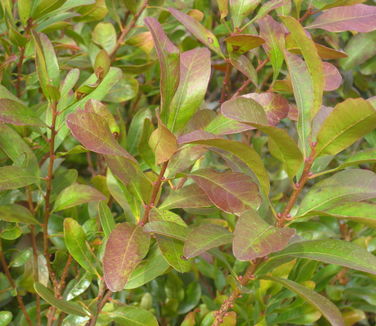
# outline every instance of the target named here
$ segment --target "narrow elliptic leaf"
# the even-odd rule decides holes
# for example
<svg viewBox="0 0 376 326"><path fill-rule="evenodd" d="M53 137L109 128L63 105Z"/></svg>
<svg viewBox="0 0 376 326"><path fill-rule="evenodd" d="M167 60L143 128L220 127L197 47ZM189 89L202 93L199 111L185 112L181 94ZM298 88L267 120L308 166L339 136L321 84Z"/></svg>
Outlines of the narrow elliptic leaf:
<svg viewBox="0 0 376 326"><path fill-rule="evenodd" d="M97 44L101 46L108 54L111 54L116 45L117 38L115 29L113 24L111 23L101 22L97 24L93 30L92 35L92 41Z"/></svg>
<svg viewBox="0 0 376 326"><path fill-rule="evenodd" d="M245 18L257 7L260 2L260 0L250 0L246 1L242 0L230 0L230 5L229 5L231 13L231 17L233 24L234 28L240 27L240 26Z"/></svg>
<svg viewBox="0 0 376 326"><path fill-rule="evenodd" d="M169 116L169 110L171 101L175 93L179 83L179 51L175 45L169 40L158 21L152 17L145 18L145 23L152 34L156 51L159 59L161 76L160 77L161 107L161 119L166 124Z"/></svg>
<svg viewBox="0 0 376 326"><path fill-rule="evenodd" d="M0 122L7 123L15 125L38 126L46 126L35 114L33 110L26 107L22 104L16 101L9 99L2 98L0 101Z"/></svg>
<svg viewBox="0 0 376 326"><path fill-rule="evenodd" d="M169 238L162 236L157 236L157 241L159 248L161 251L163 256L170 266L174 268L177 272L184 273L189 272L191 268L192 262L185 259L183 253L184 242L175 239Z"/></svg>
<svg viewBox="0 0 376 326"><path fill-rule="evenodd" d="M181 53L180 57L180 78L179 85L174 96L173 97L170 106L167 127L174 132L182 129L199 108L204 98L210 77L211 71L210 51L205 48L198 48Z"/></svg>
<svg viewBox="0 0 376 326"><path fill-rule="evenodd" d="M256 70L252 64L251 60L245 55L239 55L232 53L230 55L230 61L232 65L249 79L253 82L252 83L256 86L258 85L258 78Z"/></svg>
<svg viewBox="0 0 376 326"><path fill-rule="evenodd" d="M244 131L254 129L254 127L246 125L232 119L227 118L223 114L219 113L212 121L203 128L203 130L209 133L216 135L226 135L231 134L240 133Z"/></svg>
<svg viewBox="0 0 376 326"><path fill-rule="evenodd" d="M185 258L192 258L197 256L209 250L232 242L233 236L228 230L221 226L214 224L207 223L203 223L198 226L193 228L190 232L184 244L184 250L183 250Z"/></svg>
<svg viewBox="0 0 376 326"><path fill-rule="evenodd" d="M272 276L263 276L262 279L271 280L281 284L285 287L298 295L306 301L312 305L322 313L332 326L344 326L345 324L341 313L335 304L330 301L325 297L310 289L300 284L287 279L284 279Z"/></svg>
<svg viewBox="0 0 376 326"><path fill-rule="evenodd" d="M244 53L261 45L266 42L265 41L264 39L258 36L249 34L233 34L225 39L226 43L227 43L231 50L231 52Z"/></svg>
<svg viewBox="0 0 376 326"><path fill-rule="evenodd" d="M115 223L114 218L110 209L104 201L100 201L98 205L98 214L102 228L104 232L106 238L108 238L112 231L115 227Z"/></svg>
<svg viewBox="0 0 376 326"><path fill-rule="evenodd" d="M228 171L228 172L221 173L211 170L197 170L190 175L198 185L207 195L214 205L226 212L237 214L242 213L250 207L258 207L261 201L257 185L253 182L251 177L241 173Z"/></svg>
<svg viewBox="0 0 376 326"><path fill-rule="evenodd" d="M125 306L116 309L116 310L110 312L106 312L106 315L116 322L117 325L124 326L141 326L139 325L148 326L158 326L158 323L154 315L150 311L137 307L129 306Z"/></svg>
<svg viewBox="0 0 376 326"><path fill-rule="evenodd" d="M76 183L66 188L59 194L57 198L53 209L55 212L66 209L86 203L91 202L98 202L106 199L106 196L93 187L86 185Z"/></svg>
<svg viewBox="0 0 376 326"><path fill-rule="evenodd" d="M349 201L359 201L376 198L376 174L371 171L358 169L350 169L339 172L332 176L317 183L311 188L302 201L299 208L298 215L303 215L314 210L324 210L332 207L336 204Z"/></svg>
<svg viewBox="0 0 376 326"><path fill-rule="evenodd" d="M361 137L372 131L375 127L376 123L376 109L366 100L360 98L356 99L348 99L343 102L338 104L325 120L320 129L317 136L317 146L315 150L315 156L317 157L323 155L334 155L348 147Z"/></svg>
<svg viewBox="0 0 376 326"><path fill-rule="evenodd" d="M188 231L187 227L181 225L173 222L165 221L152 221L144 225L144 231L149 233L153 233L182 241L185 241L187 238Z"/></svg>
<svg viewBox="0 0 376 326"><path fill-rule="evenodd" d="M38 182L39 178L36 177L30 173L27 169L15 166L4 166L0 168L0 191L21 188Z"/></svg>
<svg viewBox="0 0 376 326"><path fill-rule="evenodd" d="M203 132L200 131L185 135L179 138L179 143L184 144L188 143L205 145L227 151L237 157L242 161L254 172L263 191L268 195L270 188L269 177L267 172L259 155L253 148L242 143L230 140L218 138L216 136Z"/></svg>
<svg viewBox="0 0 376 326"><path fill-rule="evenodd" d="M86 240L86 236L84 231L79 223L75 220L71 218L65 218L64 221L64 238L65 244L69 252L76 261L80 265L87 271L93 274L98 275L96 268L96 258L89 245Z"/></svg>
<svg viewBox="0 0 376 326"><path fill-rule="evenodd" d="M169 265L163 256L161 252L157 246L156 249L151 251L148 255L135 269L131 274L126 284L124 289L133 289L138 288L143 285L151 281L157 277L165 273L169 267Z"/></svg>
<svg viewBox="0 0 376 326"><path fill-rule="evenodd" d="M168 161L177 150L178 149L177 142L175 135L163 124L161 120L158 120L158 129L154 130L150 137L149 142L149 146L151 147L155 154L156 163L159 164Z"/></svg>
<svg viewBox="0 0 376 326"><path fill-rule="evenodd" d="M86 316L90 316L90 313L82 306L74 302L69 302L62 299L57 299L54 295L52 291L37 281L35 284L34 282L34 288L35 290L41 298L53 306L64 312L68 314L80 316L84 317Z"/></svg>
<svg viewBox="0 0 376 326"><path fill-rule="evenodd" d="M245 261L249 261L259 257L263 257L271 253L282 250L287 246L290 239L295 233L295 230L290 228L278 228L267 223L254 210L250 209L239 216L239 218L234 231L233 246L233 254L238 260Z"/></svg>
<svg viewBox="0 0 376 326"><path fill-rule="evenodd" d="M111 132L107 121L88 107L84 107L86 109L77 111L67 116L67 124L75 138L83 144L86 148L99 154L116 155L122 156L131 160L135 160L124 148L120 146Z"/></svg>
<svg viewBox="0 0 376 326"><path fill-rule="evenodd" d="M370 32L376 29L376 7L362 4L356 4L352 6L346 6L333 8L326 10L309 25L305 28L317 28L326 30L332 32L354 31L364 33Z"/></svg>
<svg viewBox="0 0 376 326"><path fill-rule="evenodd" d="M307 36L305 31L301 24L293 17L281 17L283 22L290 32L293 39L299 48L304 58L312 81L313 93L313 103L311 103L310 118L311 118L317 113L321 106L322 102L323 91L324 85L324 76L323 71L322 62L318 54L317 50L313 41Z"/></svg>
<svg viewBox="0 0 376 326"><path fill-rule="evenodd" d="M327 62L323 62L323 67L325 79L325 82L324 91L333 91L337 89L341 85L342 81L342 77L339 71L334 65Z"/></svg>
<svg viewBox="0 0 376 326"><path fill-rule="evenodd" d="M8 222L22 223L29 224L40 224L33 216L28 209L20 205L14 204L10 204L8 205L0 205L0 220Z"/></svg>
<svg viewBox="0 0 376 326"><path fill-rule="evenodd" d="M369 273L376 275L376 257L363 248L353 243L341 240L333 239L327 239L325 240L314 240L298 242L292 244L285 249L273 255L273 257L279 257L290 256L300 258L305 258L320 261L325 263L338 265Z"/></svg>
<svg viewBox="0 0 376 326"><path fill-rule="evenodd" d="M173 8L169 8L170 13L182 24L183 24L188 31L195 36L198 40L222 57L223 57L222 51L221 51L219 43L216 37L212 32L208 30L196 20L190 16L185 14L182 12Z"/></svg>
<svg viewBox="0 0 376 326"><path fill-rule="evenodd" d="M195 208L208 207L212 206L212 204L208 197L202 189L195 184L191 184L180 189L174 191L172 190L163 202L159 207L159 209L164 209L185 208Z"/></svg>
<svg viewBox="0 0 376 326"><path fill-rule="evenodd" d="M117 225L110 235L110 236L107 242L103 259L104 278L108 288L114 292L121 291L127 282L131 273L146 255L149 249L150 236L143 232L142 227L137 226L126 223L117 224Z"/></svg>

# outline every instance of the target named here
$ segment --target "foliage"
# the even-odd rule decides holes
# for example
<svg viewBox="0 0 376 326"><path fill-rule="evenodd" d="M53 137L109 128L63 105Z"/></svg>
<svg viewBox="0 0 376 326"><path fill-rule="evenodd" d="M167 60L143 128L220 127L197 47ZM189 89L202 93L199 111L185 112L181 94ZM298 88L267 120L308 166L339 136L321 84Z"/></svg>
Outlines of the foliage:
<svg viewBox="0 0 376 326"><path fill-rule="evenodd" d="M376 8L373 1L357 0L164 0L2 0L0 8L0 257L0 325L36 326L175 325L374 325L376 321L376 131L375 66Z"/></svg>

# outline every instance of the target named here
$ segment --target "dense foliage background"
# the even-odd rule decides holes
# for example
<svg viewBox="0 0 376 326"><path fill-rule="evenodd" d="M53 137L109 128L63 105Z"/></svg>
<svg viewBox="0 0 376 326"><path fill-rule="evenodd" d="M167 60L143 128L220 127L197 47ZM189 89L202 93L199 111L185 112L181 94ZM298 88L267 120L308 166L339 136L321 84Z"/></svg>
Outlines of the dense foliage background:
<svg viewBox="0 0 376 326"><path fill-rule="evenodd" d="M157 325L376 325L376 100L375 96L376 46L376 7L374 1L356 0L165 0L1 0L0 15L0 326Z"/></svg>

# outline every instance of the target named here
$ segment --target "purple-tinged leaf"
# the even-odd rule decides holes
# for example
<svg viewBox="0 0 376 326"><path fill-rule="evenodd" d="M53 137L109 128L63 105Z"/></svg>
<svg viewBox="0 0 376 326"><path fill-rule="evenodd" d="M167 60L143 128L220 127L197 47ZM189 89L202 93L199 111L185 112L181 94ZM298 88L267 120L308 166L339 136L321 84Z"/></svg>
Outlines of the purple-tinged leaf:
<svg viewBox="0 0 376 326"><path fill-rule="evenodd" d="M21 188L38 182L39 178L29 172L27 169L15 166L4 166L0 168L0 191L15 189Z"/></svg>
<svg viewBox="0 0 376 326"><path fill-rule="evenodd" d="M184 52L180 56L180 78L179 85L172 99L170 106L167 127L173 131L180 131L195 113L199 108L204 98L207 88L211 72L210 50L204 48L198 48Z"/></svg>
<svg viewBox="0 0 376 326"><path fill-rule="evenodd" d="M230 54L230 61L232 65L249 79L251 80L253 84L257 87L258 82L258 78L257 73L249 58L245 55L240 55L240 56L232 54Z"/></svg>
<svg viewBox="0 0 376 326"><path fill-rule="evenodd" d="M42 127L46 125L35 115L33 110L26 107L22 104L16 101L9 99L2 98L0 101L0 122L7 123L15 125L38 126Z"/></svg>
<svg viewBox="0 0 376 326"><path fill-rule="evenodd" d="M376 123L376 109L366 100L360 98L356 99L348 99L343 102L338 104L322 124L317 136L317 145L315 151L316 157L323 155L334 155L348 147L361 137L372 131L375 127Z"/></svg>
<svg viewBox="0 0 376 326"><path fill-rule="evenodd" d="M169 8L170 13L182 24L183 24L188 31L195 36L198 40L222 57L224 56L222 52L218 41L216 37L212 32L208 30L195 19L185 14L180 11L173 8Z"/></svg>
<svg viewBox="0 0 376 326"><path fill-rule="evenodd" d="M342 77L338 69L332 64L325 62L323 62L323 67L324 71L325 81L324 91L333 91L335 90L341 85L342 81Z"/></svg>
<svg viewBox="0 0 376 326"><path fill-rule="evenodd" d="M252 13L255 8L257 7L260 2L260 0L250 0L246 1L242 0L230 0L230 4L229 5L231 13L231 17L233 24L234 28L239 28L242 23L247 16Z"/></svg>
<svg viewBox="0 0 376 326"><path fill-rule="evenodd" d="M269 254L283 249L287 246L290 239L295 233L295 230L290 228L278 228L267 223L253 210L251 209L240 215L234 231L233 248L233 254L238 260L245 261L249 261L259 257L264 257Z"/></svg>
<svg viewBox="0 0 376 326"><path fill-rule="evenodd" d="M86 203L91 202L99 202L103 200L106 200L106 196L93 187L86 185L76 183L66 188L60 193L56 199L53 210L58 211L66 209Z"/></svg>
<svg viewBox="0 0 376 326"><path fill-rule="evenodd" d="M231 52L242 53L248 52L248 51L257 47L258 47L264 43L266 43L264 39L258 36L249 34L233 34L225 39L226 43L227 43L231 50Z"/></svg>
<svg viewBox="0 0 376 326"><path fill-rule="evenodd" d="M159 209L164 209L185 208L195 208L208 207L212 206L212 204L208 197L202 189L195 184L191 184L180 189L174 191L172 190L163 202L159 207Z"/></svg>
<svg viewBox="0 0 376 326"><path fill-rule="evenodd" d="M175 45L169 40L158 21L152 17L145 18L145 23L152 34L160 65L160 70L161 74L160 79L161 105L161 118L163 122L167 123L169 112L170 104L178 86L179 82L179 51Z"/></svg>
<svg viewBox="0 0 376 326"><path fill-rule="evenodd" d="M152 221L144 225L144 231L149 233L153 233L182 241L184 241L187 239L188 229L186 226L183 226L177 223L168 221Z"/></svg>
<svg viewBox="0 0 376 326"><path fill-rule="evenodd" d="M188 235L184 245L184 256L187 258L192 258L197 256L209 250L232 242L233 235L228 230L221 226L214 224L207 223L203 223L198 226L193 228Z"/></svg>
<svg viewBox="0 0 376 326"><path fill-rule="evenodd" d="M136 161L125 149L121 147L110 130L107 121L88 107L83 110L79 110L68 115L67 120L67 124L75 138L88 149L100 154L111 155L117 155L122 156L130 160Z"/></svg>
<svg viewBox="0 0 376 326"><path fill-rule="evenodd" d="M270 280L281 284L288 289L293 292L297 294L302 298L313 306L321 312L325 318L329 321L332 326L344 326L345 324L343 317L337 306L325 297L310 289L302 285L287 279L284 279L272 276L263 276L262 279Z"/></svg>
<svg viewBox="0 0 376 326"><path fill-rule="evenodd" d="M160 119L158 122L158 129L154 130L150 137L149 141L149 145L155 153L155 159L157 164L160 164L169 160L172 156L178 149L177 142L175 135L163 124Z"/></svg>
<svg viewBox="0 0 376 326"><path fill-rule="evenodd" d="M105 251L103 259L104 277L107 286L111 291L115 292L123 290L126 283L131 273L146 255L149 249L150 238L149 235L143 232L142 227L129 224L130 223L122 223L117 225L110 235L106 245Z"/></svg>
<svg viewBox="0 0 376 326"><path fill-rule="evenodd" d="M349 169L337 173L330 177L321 181L313 186L305 196L301 203L297 214L301 216L306 214L311 211L324 210L334 207L336 204L351 201L361 201L369 199L376 198L376 174L372 171L357 169Z"/></svg>
<svg viewBox="0 0 376 326"><path fill-rule="evenodd" d="M308 26L306 27L311 29L316 28L323 29L332 32L354 31L364 33L370 32L376 29L376 7L362 4L356 4L352 6L346 6L333 8L326 10Z"/></svg>
<svg viewBox="0 0 376 326"><path fill-rule="evenodd" d="M242 143L226 139L221 139L216 136L203 131L197 131L186 135L181 136L179 139L180 144L188 143L205 145L226 151L234 155L242 161L254 172L261 187L265 194L268 194L270 189L269 177L267 172L259 155L253 148Z"/></svg>
<svg viewBox="0 0 376 326"><path fill-rule="evenodd" d="M241 123L232 119L230 119L219 113L203 130L212 134L217 135L226 135L231 134L240 133L244 131L254 129L253 127Z"/></svg>
<svg viewBox="0 0 376 326"><path fill-rule="evenodd" d="M242 96L244 97L252 99L259 103L264 109L268 120L269 124L273 126L277 125L281 120L287 117L290 107L288 101L282 96L276 93L270 92L263 93L250 93Z"/></svg>
<svg viewBox="0 0 376 326"><path fill-rule="evenodd" d="M244 174L236 172L227 172L221 173L210 170L199 170L190 174L190 175L198 185L207 195L214 205L226 212L236 214L242 213L250 207L254 207L256 208L260 205L261 199L259 194L257 185L252 180L252 178Z"/></svg>
<svg viewBox="0 0 376 326"><path fill-rule="evenodd" d="M324 240L316 240L297 242L292 244L285 249L273 255L273 258L290 256L300 258L305 258L320 261L325 263L338 265L376 275L376 257L364 248L351 242L334 239L328 239Z"/></svg>

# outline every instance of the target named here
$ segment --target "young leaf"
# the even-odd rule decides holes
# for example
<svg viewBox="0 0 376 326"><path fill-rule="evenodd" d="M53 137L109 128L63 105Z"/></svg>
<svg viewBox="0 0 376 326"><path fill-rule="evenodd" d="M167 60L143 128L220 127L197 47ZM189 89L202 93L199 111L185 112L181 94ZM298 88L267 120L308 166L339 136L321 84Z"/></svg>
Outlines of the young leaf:
<svg viewBox="0 0 376 326"><path fill-rule="evenodd" d="M204 98L210 77L211 70L210 51L205 48L198 48L184 52L180 56L180 78L179 85L174 96L173 97L170 106L167 127L173 131L178 131L182 129L199 108Z"/></svg>
<svg viewBox="0 0 376 326"><path fill-rule="evenodd" d="M80 305L74 302L69 302L62 299L57 299L54 295L52 291L37 281L35 284L34 282L34 288L38 295L51 305L68 314L69 314L86 317L84 316L90 316L90 313L84 308Z"/></svg>
<svg viewBox="0 0 376 326"><path fill-rule="evenodd" d="M106 312L106 316L107 315L120 326L138 326L142 325L147 326L158 326L158 322L154 316L150 311L137 307L129 306L123 306L125 307L120 307L115 310L110 312Z"/></svg>
<svg viewBox="0 0 376 326"><path fill-rule="evenodd" d="M250 209L239 216L239 218L234 231L233 248L233 254L238 260L245 261L249 261L259 257L263 257L271 253L282 250L287 246L290 239L295 233L295 230L290 228L278 228L268 224L254 210Z"/></svg>
<svg viewBox="0 0 376 326"><path fill-rule="evenodd" d="M175 93L179 83L179 51L176 47L167 37L158 21L152 17L145 18L145 23L152 34L156 51L159 59L161 76L160 77L161 107L161 118L164 123L167 123L169 115L169 110L171 101Z"/></svg>
<svg viewBox="0 0 376 326"><path fill-rule="evenodd" d="M58 211L66 209L86 203L91 202L101 201L106 199L106 196L100 192L96 189L90 186L76 183L66 188L60 193L56 199L53 210Z"/></svg>
<svg viewBox="0 0 376 326"><path fill-rule="evenodd" d="M263 276L262 279L271 280L281 284L288 289L302 297L306 301L312 305L320 311L330 323L331 325L336 326L344 326L345 324L341 313L337 307L333 303L323 296L308 288L290 280L280 278L272 276Z"/></svg>
<svg viewBox="0 0 376 326"><path fill-rule="evenodd" d="M285 249L273 255L273 257L281 257L290 256L300 258L305 258L319 261L330 264L334 264L369 273L376 275L376 257L363 248L353 243L341 240L333 239L327 239L325 240L314 240L298 242L292 244Z"/></svg>
<svg viewBox="0 0 376 326"><path fill-rule="evenodd" d="M93 30L92 34L92 38L93 42L101 46L108 54L112 53L112 52L116 45L117 38L115 29L112 23L109 23L101 22L97 24Z"/></svg>
<svg viewBox="0 0 376 326"><path fill-rule="evenodd" d="M39 224L39 223L33 216L28 209L22 206L15 204L10 204L8 205L0 205L0 220L2 220L8 222L22 223L29 224Z"/></svg>
<svg viewBox="0 0 376 326"><path fill-rule="evenodd" d="M261 37L249 34L235 34L226 38L225 40L231 50L231 52L235 52L241 54L247 52L252 49L258 47L264 43L265 43L265 40Z"/></svg>
<svg viewBox="0 0 376 326"><path fill-rule="evenodd" d="M312 187L306 195L300 205L298 215L304 215L313 210L322 210L333 207L336 204L345 201L360 201L372 198L376 198L376 174L368 170L354 169L350 169L339 172L329 178L323 180Z"/></svg>
<svg viewBox="0 0 376 326"><path fill-rule="evenodd" d="M226 212L236 214L242 213L250 207L257 207L260 205L261 199L259 194L257 185L253 182L251 177L241 173L227 171L229 172L220 173L210 170L199 170L194 172L190 175L198 185L207 195L214 205Z"/></svg>
<svg viewBox="0 0 376 326"><path fill-rule="evenodd" d="M112 231L115 227L115 223L114 218L110 209L104 201L100 201L98 205L98 214L102 228L104 232L106 238L108 238Z"/></svg>
<svg viewBox="0 0 376 326"><path fill-rule="evenodd" d="M333 8L326 10L309 25L305 28L313 29L314 28L318 28L333 32L354 31L364 33L370 32L376 29L376 7L362 4L356 4L352 6L346 6Z"/></svg>
<svg viewBox="0 0 376 326"><path fill-rule="evenodd" d="M76 261L87 271L93 274L98 275L96 268L96 259L87 242L85 233L82 228L80 224L75 220L71 218L65 218L64 221L64 240L67 248L69 252Z"/></svg>
<svg viewBox="0 0 376 326"><path fill-rule="evenodd" d="M121 291L127 282L131 273L146 255L149 249L150 237L145 233L143 231L141 227L132 225L128 223L122 223L117 225L110 235L107 242L103 259L104 278L108 288L114 292Z"/></svg>
<svg viewBox="0 0 376 326"><path fill-rule="evenodd" d="M183 250L185 258L192 258L198 256L203 253L209 250L232 242L233 235L228 230L221 226L214 224L207 223L203 223L196 227L191 230L184 244L184 250Z"/></svg>
<svg viewBox="0 0 376 326"><path fill-rule="evenodd" d="M324 91L333 91L337 89L341 85L342 81L342 77L340 73L336 67L332 64L325 62L323 62L323 67L325 78L325 82Z"/></svg>
<svg viewBox="0 0 376 326"><path fill-rule="evenodd" d="M220 48L219 42L216 37L212 32L208 30L196 20L190 16L185 14L180 11L173 8L169 8L170 13L182 24L184 25L187 30L191 33L201 42L220 56L223 57L223 54Z"/></svg>
<svg viewBox="0 0 376 326"><path fill-rule="evenodd" d="M3 98L4 99L0 99L0 122L7 123L15 125L21 125L42 127L46 125L36 116L34 111L26 107L22 104L16 101L11 100Z"/></svg>
<svg viewBox="0 0 376 326"><path fill-rule="evenodd" d="M315 156L317 157L323 155L333 155L343 150L355 142L356 140L370 132L375 128L376 122L376 109L366 100L359 98L357 99L348 99L343 102L338 104L325 120L320 129L317 136L317 146L315 150Z"/></svg>
<svg viewBox="0 0 376 326"><path fill-rule="evenodd" d="M15 166L4 166L0 168L0 191L21 188L30 185L39 181L39 179L33 175L27 170L23 168Z"/></svg>

